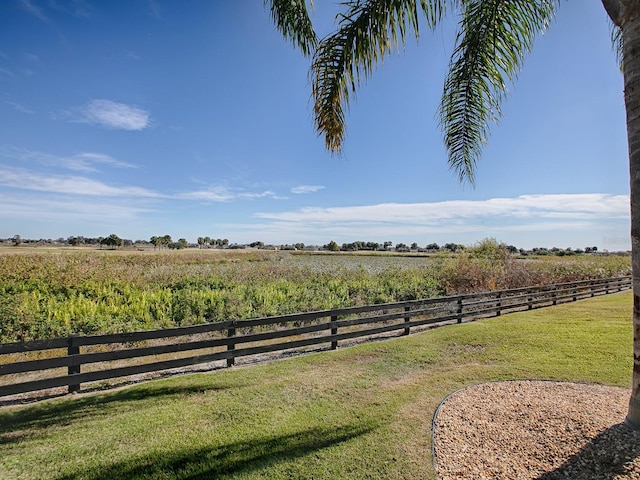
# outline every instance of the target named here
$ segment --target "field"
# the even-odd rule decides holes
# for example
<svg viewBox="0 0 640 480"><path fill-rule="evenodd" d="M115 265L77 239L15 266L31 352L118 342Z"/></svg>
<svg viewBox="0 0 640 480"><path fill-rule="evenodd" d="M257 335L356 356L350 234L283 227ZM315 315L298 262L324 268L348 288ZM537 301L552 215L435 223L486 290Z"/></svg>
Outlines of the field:
<svg viewBox="0 0 640 480"><path fill-rule="evenodd" d="M83 249L43 250L16 247L2 249L0 255L0 342L22 341L78 334L109 333L161 328L233 319L251 318L464 293L630 274L629 257L587 255L568 259L523 260L507 255L499 249L478 248L456 256L309 254L282 252L201 250L175 251L104 251Z"/></svg>
<svg viewBox="0 0 640 480"><path fill-rule="evenodd" d="M82 394L31 405L0 408L0 478L20 480L43 479L176 479L369 479L412 480L433 478L430 425L436 408L446 395L464 386L490 380L541 379L597 383L630 387L632 360L631 291L558 306L436 329L405 337L247 367L174 377L100 394Z"/></svg>

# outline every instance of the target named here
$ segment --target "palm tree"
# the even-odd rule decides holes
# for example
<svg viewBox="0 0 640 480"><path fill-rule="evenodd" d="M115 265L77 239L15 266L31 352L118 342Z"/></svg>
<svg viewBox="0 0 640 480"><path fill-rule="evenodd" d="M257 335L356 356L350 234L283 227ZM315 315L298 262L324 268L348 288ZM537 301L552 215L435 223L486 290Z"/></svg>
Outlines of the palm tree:
<svg viewBox="0 0 640 480"><path fill-rule="evenodd" d="M409 35L419 36L419 20L422 15L428 27L434 29L449 11L458 17L459 29L448 75L445 80L439 113L450 167L457 173L461 182L473 184L476 166L489 132L489 124L497 120L508 83L513 81L536 36L547 29L561 0L349 0L341 4L344 12L339 15L336 31L318 42L304 0L266 0L276 27L305 54L312 56L310 75L314 105L314 123L328 150L334 153L341 153L345 130L345 109L360 82L370 76L375 66L387 55L404 44ZM629 152L631 204L631 230L634 302L633 316L634 332L634 365L631 398L626 422L640 430L640 0L601 0L605 10L614 26L612 35L623 66Z"/></svg>

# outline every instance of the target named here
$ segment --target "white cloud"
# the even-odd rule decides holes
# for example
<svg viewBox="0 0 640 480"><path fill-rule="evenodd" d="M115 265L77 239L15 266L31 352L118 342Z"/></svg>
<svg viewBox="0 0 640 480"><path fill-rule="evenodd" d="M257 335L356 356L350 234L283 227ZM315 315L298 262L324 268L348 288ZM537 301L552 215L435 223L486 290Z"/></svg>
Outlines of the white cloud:
<svg viewBox="0 0 640 480"><path fill-rule="evenodd" d="M136 166L116 159L108 155L94 152L85 152L67 156L50 154L37 151L12 147L0 146L0 158L4 158L18 160L22 162L34 162L43 165L53 167L59 167L71 170L88 172L98 170L94 165L105 165L110 167L123 168L136 168Z"/></svg>
<svg viewBox="0 0 640 480"><path fill-rule="evenodd" d="M85 152L68 157L68 160L75 162L76 166L75 169L80 170L86 169L91 170L95 169L91 166L94 164L103 164L111 167L124 168L137 168L135 165L118 160L108 155L99 153L89 152Z"/></svg>
<svg viewBox="0 0 640 480"><path fill-rule="evenodd" d="M211 202L226 202L266 198L279 199L275 192L269 190L252 192L241 189L231 189L224 186L220 186L189 192L163 193L136 186L128 185L113 186L87 176L55 174L25 168L0 165L0 187L7 187L15 189L83 196L126 197ZM108 155L91 152L80 153L69 157L63 157L32 151L4 147L0 147L0 158L16 159L22 162L30 162L51 167L61 167L65 169L89 173L97 171L94 165L99 164L122 168L136 168L135 166L118 160Z"/></svg>
<svg viewBox="0 0 640 480"><path fill-rule="evenodd" d="M141 215L154 211L139 202L134 203L112 199L106 200L102 198L94 201L87 199L77 201L72 197L61 195L46 195L42 196L5 194L0 193L0 201L5 208L0 209L0 219L11 220L23 220L27 218L32 222L78 222L82 224L95 224L112 222L121 226L127 221L132 221Z"/></svg>
<svg viewBox="0 0 640 480"><path fill-rule="evenodd" d="M8 105L14 109L16 111L26 114L32 114L33 112L19 103L8 101L4 101L4 103Z"/></svg>
<svg viewBox="0 0 640 480"><path fill-rule="evenodd" d="M190 200L201 200L215 202L225 202L233 200L235 197L229 190L224 187L213 187L209 189L179 194L178 198Z"/></svg>
<svg viewBox="0 0 640 480"><path fill-rule="evenodd" d="M240 198L252 199L259 198L280 198L273 191L267 190L268 191L258 192L242 192L237 194L237 197Z"/></svg>
<svg viewBox="0 0 640 480"><path fill-rule="evenodd" d="M16 75L10 70L4 68L0 68L0 75L3 76L11 78L15 78Z"/></svg>
<svg viewBox="0 0 640 480"><path fill-rule="evenodd" d="M42 21L46 23L50 22L49 18L45 15L42 9L36 5L35 5L29 0L21 0L20 3L23 9L29 13L33 15Z"/></svg>
<svg viewBox="0 0 640 480"><path fill-rule="evenodd" d="M591 218L598 216L625 218L629 216L629 197L624 195L588 194L561 194L559 195L525 195L514 198L500 198L477 201L458 200L428 203L402 204L390 203L367 206L321 208L303 208L295 211L276 213L257 213L256 217L280 221L307 223L344 223L348 222L369 223L436 225L443 221L464 220L475 218L495 219L497 217L507 217L524 219L533 217L560 218L576 218L580 216L587 216Z"/></svg>
<svg viewBox="0 0 640 480"><path fill-rule="evenodd" d="M101 182L84 177L76 176L47 175L35 173L22 169L8 167L0 168L0 185L11 188L56 193L91 196L134 197L161 198L160 194L140 187L130 186L113 187Z"/></svg>
<svg viewBox="0 0 640 480"><path fill-rule="evenodd" d="M616 249L627 249L626 245L613 245L609 238L628 238L629 217L629 197L625 195L587 194L561 194L557 195L525 195L513 198L498 198L475 201L459 200L425 203L403 204L393 203L372 205L323 208L302 208L292 211L254 214L259 223L227 226L240 234L252 238L259 234L262 241L276 242L280 239L294 239L308 243L320 243L333 239L339 243L357 240L430 241L470 244L487 237L495 237L502 241L526 248L537 246L583 247L590 244Z"/></svg>
<svg viewBox="0 0 640 480"><path fill-rule="evenodd" d="M161 18L162 10L162 8L156 1L152 0L148 0L147 3L148 5L149 15L155 18Z"/></svg>
<svg viewBox="0 0 640 480"><path fill-rule="evenodd" d="M218 186L202 190L183 193L176 195L176 198L188 200L199 200L213 202L228 202L239 199L273 198L278 198L276 194L271 191L255 192L235 191L223 186Z"/></svg>
<svg viewBox="0 0 640 480"><path fill-rule="evenodd" d="M68 111L63 112L59 117L72 122L89 124L110 129L134 131L142 130L150 126L151 122L149 113L138 107L103 99L95 99L83 106L74 108Z"/></svg>
<svg viewBox="0 0 640 480"><path fill-rule="evenodd" d="M302 185L295 187L291 188L291 193L296 194L301 194L314 193L325 188L324 186L316 185Z"/></svg>

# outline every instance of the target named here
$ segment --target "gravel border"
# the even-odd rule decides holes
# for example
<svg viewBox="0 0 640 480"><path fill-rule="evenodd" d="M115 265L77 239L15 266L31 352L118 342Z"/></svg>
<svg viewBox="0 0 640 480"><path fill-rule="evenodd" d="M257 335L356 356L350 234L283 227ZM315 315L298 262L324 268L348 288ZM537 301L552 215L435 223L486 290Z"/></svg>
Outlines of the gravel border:
<svg viewBox="0 0 640 480"><path fill-rule="evenodd" d="M524 380L518 381L490 382L465 388L453 393L443 400L434 414L432 429L434 465L438 480L461 479L493 479L510 480L540 479L605 480L640 479L640 431L635 431L623 424L628 408L630 389L598 385L561 382Z"/></svg>

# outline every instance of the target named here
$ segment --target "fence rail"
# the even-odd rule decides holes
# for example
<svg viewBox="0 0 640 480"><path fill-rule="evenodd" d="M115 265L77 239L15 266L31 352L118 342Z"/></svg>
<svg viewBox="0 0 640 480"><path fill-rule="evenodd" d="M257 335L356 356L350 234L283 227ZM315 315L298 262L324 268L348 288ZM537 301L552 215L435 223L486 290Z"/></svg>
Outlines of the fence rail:
<svg viewBox="0 0 640 480"><path fill-rule="evenodd" d="M404 335L427 328L455 323L461 323L517 311L529 310L631 289L631 277L617 277L454 296L346 308L244 320L235 320L158 330L103 335L75 336L34 341L0 344L0 397L64 387L70 392L78 392L82 384L215 362L233 366L236 358L293 350L303 350L324 345L335 350L340 342L366 337L371 338L393 335Z"/></svg>

